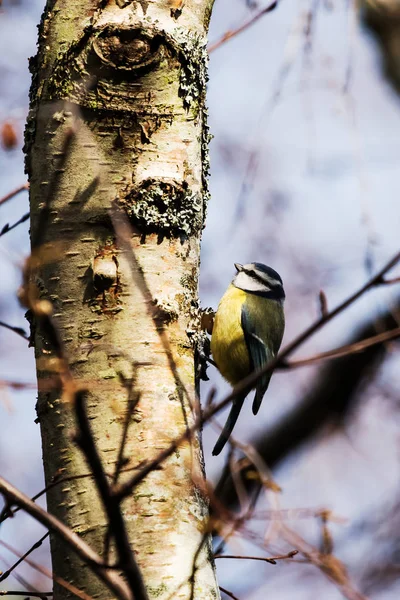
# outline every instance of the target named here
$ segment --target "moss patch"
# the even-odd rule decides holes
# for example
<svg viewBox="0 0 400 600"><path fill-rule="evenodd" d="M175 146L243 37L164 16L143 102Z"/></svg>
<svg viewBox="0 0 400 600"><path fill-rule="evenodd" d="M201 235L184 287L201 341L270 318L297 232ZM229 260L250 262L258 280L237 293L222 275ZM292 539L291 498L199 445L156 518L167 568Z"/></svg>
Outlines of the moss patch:
<svg viewBox="0 0 400 600"><path fill-rule="evenodd" d="M192 192L186 182L180 183L174 180L169 181L149 179L142 182L140 186L130 191L119 203L124 208L135 225L142 231L148 233L156 233L170 237L175 236L190 235L200 230L203 225L203 199L201 194Z"/></svg>

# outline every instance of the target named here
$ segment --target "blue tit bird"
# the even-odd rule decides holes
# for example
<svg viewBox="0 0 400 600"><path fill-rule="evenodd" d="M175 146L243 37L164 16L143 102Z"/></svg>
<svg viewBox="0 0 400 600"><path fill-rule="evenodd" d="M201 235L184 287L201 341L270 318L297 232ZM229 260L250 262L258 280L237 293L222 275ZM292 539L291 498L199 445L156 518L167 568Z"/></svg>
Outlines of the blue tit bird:
<svg viewBox="0 0 400 600"><path fill-rule="evenodd" d="M211 351L215 362L221 374L233 387L254 371L260 369L277 355L283 336L285 323L283 306L285 297L282 280L275 270L261 263L254 262L245 265L235 264L237 272L219 304L214 321L211 342ZM218 455L226 443L235 425L247 393L235 397L227 421L213 450L213 455ZM258 381L252 408L255 416L259 409L264 395L267 390L272 373L267 373Z"/></svg>

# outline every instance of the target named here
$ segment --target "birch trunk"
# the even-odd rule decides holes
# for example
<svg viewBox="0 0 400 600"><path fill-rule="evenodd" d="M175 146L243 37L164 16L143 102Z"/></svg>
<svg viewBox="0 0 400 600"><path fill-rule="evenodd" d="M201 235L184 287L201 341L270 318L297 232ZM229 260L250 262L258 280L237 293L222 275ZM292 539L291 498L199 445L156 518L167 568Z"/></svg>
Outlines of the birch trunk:
<svg viewBox="0 0 400 600"><path fill-rule="evenodd" d="M30 177L32 247L39 264L34 279L41 298L49 299L74 379L89 389L88 410L93 433L107 472L114 473L125 421L134 401L124 452L124 470L153 458L194 421L195 392L193 333L198 330L198 286L199 246L207 199L208 139L205 104L206 66L206 34L213 0L48 0L40 27L38 56L32 60L31 109L26 132L27 169ZM207 503L202 491L204 475L200 440L182 445L160 470L151 473L122 504L132 546L151 598L191 598L190 577L194 573L194 600L219 597L208 540L196 557L207 525ZM65 395L50 386L57 366L51 341L38 324L33 330L39 384L38 417L41 426L46 483L50 484L56 477L87 473L88 467L71 439L75 426L73 410ZM102 553L108 525L92 478L81 478L53 487L47 494L48 507L97 551ZM110 591L53 535L51 545L54 572L95 598L110 598ZM132 256L120 249L109 210L114 201L128 216L133 227ZM73 596L55 584L55 600ZM121 483L130 473L122 472Z"/></svg>

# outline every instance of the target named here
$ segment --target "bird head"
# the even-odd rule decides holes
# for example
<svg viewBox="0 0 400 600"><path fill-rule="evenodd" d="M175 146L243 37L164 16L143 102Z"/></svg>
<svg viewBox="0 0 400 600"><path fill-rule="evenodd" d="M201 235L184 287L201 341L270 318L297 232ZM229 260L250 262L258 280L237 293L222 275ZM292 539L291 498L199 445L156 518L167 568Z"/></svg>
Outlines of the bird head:
<svg viewBox="0 0 400 600"><path fill-rule="evenodd" d="M265 296L272 299L281 300L285 299L285 294L281 277L274 269L261 263L254 262L242 265L235 262L235 267L237 272L232 282L234 286L247 292Z"/></svg>

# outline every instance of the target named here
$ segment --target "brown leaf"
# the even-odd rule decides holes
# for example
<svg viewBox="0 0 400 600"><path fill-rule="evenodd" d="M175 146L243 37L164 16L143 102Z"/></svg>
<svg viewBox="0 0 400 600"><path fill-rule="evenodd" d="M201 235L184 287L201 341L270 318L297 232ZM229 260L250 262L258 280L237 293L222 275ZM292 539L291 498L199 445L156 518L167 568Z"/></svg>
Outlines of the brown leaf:
<svg viewBox="0 0 400 600"><path fill-rule="evenodd" d="M18 138L16 133L15 128L11 122L7 121L2 124L0 134L1 138L1 142L5 150L12 150L17 146L18 142Z"/></svg>

